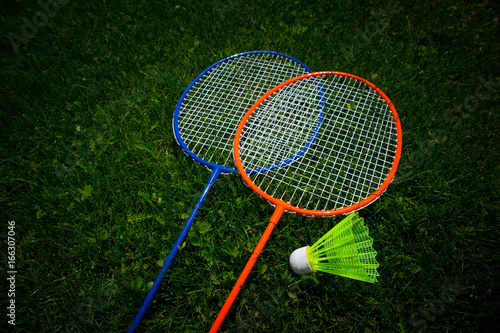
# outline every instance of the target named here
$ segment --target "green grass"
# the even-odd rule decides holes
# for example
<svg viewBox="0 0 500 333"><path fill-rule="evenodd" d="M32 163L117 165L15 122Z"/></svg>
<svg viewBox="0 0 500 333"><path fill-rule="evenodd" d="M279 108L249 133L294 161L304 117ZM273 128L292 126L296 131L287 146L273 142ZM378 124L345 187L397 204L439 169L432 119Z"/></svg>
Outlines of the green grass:
<svg viewBox="0 0 500 333"><path fill-rule="evenodd" d="M394 182L380 200L360 212L374 240L380 276L376 285L320 273L300 278L289 269L288 258L293 249L315 242L341 219L316 219L284 214L223 325L221 332L339 332L494 331L499 311L498 262L500 79L499 2L427 1L376 2L360 1L105 1L69 1L52 17L36 16L41 26L14 51L8 34L23 36L22 28L41 7L35 0L22 0L0 4L0 118L2 278L0 304L4 310L12 297L7 297L8 221L15 221L15 306L15 328L3 311L0 326L21 332L122 332L127 329L146 295L148 283L153 281L210 174L183 154L173 138L171 122L176 102L189 82L214 61L239 52L264 49L290 54L314 69L343 71L364 77L380 87L396 105L403 128L403 158ZM262 233L274 209L243 184L238 175L220 176L146 315L141 332L207 332Z"/></svg>

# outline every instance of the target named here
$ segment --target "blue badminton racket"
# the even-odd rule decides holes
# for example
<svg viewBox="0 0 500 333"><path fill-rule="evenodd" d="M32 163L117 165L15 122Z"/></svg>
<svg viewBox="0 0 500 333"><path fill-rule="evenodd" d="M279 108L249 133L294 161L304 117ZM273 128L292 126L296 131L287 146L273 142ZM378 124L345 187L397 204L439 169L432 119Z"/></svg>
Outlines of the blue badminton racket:
<svg viewBox="0 0 500 333"><path fill-rule="evenodd" d="M219 175L236 173L232 151L232 146L237 127L241 119L251 106L266 92L275 86L294 77L311 71L308 67L298 60L286 55L269 51L253 51L239 54L225 58L211 65L194 79L183 93L175 109L173 120L174 136L184 152L198 163L208 168L211 172L207 184L190 215L129 329L129 333L134 332L141 322L165 275L184 240L207 195Z"/></svg>

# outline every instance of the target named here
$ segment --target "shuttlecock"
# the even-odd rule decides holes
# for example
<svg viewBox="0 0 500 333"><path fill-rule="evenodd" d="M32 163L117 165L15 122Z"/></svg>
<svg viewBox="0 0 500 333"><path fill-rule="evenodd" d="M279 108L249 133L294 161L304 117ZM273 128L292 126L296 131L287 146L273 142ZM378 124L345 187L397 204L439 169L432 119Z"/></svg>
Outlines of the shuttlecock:
<svg viewBox="0 0 500 333"><path fill-rule="evenodd" d="M368 227L364 226L364 220L357 213L353 213L339 223L313 245L300 248L294 251L290 257L290 264L293 270L298 274L309 274L316 271L320 271L372 283L377 281L378 274L377 269L379 265L375 259L377 252L372 248L373 240L368 234Z"/></svg>

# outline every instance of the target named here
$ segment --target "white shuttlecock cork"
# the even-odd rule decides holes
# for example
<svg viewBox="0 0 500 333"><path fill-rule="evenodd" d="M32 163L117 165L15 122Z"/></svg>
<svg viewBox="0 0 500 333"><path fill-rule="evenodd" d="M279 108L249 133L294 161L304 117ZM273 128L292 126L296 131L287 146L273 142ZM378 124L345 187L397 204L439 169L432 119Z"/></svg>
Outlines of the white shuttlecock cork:
<svg viewBox="0 0 500 333"><path fill-rule="evenodd" d="M372 246L373 242L372 238L368 235L368 228L364 225L364 221L357 213L353 213L339 223L319 240L310 247L308 246L297 249L290 255L290 264L293 270L299 274L308 274L316 271L320 271L372 283L377 281L378 271L377 273L378 262L374 259L377 253Z"/></svg>
<svg viewBox="0 0 500 333"><path fill-rule="evenodd" d="M305 246L295 250L291 255L290 258L290 264L293 271L300 275L309 274L313 272L313 270L310 266L307 259L307 248L309 248L309 246Z"/></svg>

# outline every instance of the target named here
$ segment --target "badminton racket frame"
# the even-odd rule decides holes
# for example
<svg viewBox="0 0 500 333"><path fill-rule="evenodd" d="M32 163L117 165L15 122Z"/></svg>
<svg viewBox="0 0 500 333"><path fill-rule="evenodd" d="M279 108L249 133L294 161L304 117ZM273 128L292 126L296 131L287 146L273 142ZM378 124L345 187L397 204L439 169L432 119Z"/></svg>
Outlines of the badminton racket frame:
<svg viewBox="0 0 500 333"><path fill-rule="evenodd" d="M179 114L184 101L193 87L208 73L221 64L234 60L235 58L258 54L267 54L287 58L299 66L303 68L305 72L312 72L307 66L298 60L287 55L271 51L251 51L234 55L223 59L211 65L198 75L188 86L181 96L174 111L173 124L174 137L185 153L198 163L208 168L212 172L202 193L171 250L154 282L130 327L128 333L134 332L142 320L160 285L174 258L177 254L187 235L202 205L210 190L220 174L229 174L236 173L237 169L223 165L210 162L201 158L189 149L182 137L179 127Z"/></svg>
<svg viewBox="0 0 500 333"><path fill-rule="evenodd" d="M326 71L305 74L289 80L280 84L263 95L249 110L239 124L234 141L233 148L235 163L240 174L244 180L255 192L275 206L275 210L271 218L267 227L232 290L211 328L209 333L216 333L222 324L230 309L252 269L266 243L275 227L279 221L284 211L288 211L308 216L331 216L350 213L358 210L368 205L377 199L388 187L395 175L400 158L402 145L402 134L400 121L396 111L392 103L386 95L377 87L373 83L354 75L346 73ZM254 112L263 102L286 86L298 81L316 77L319 76L339 76L353 79L367 85L376 91L383 99L388 104L393 117L396 128L397 143L394 160L391 168L386 178L377 190L367 197L356 204L332 210L325 210L319 211L300 208L294 206L282 200L270 196L261 189L251 180L242 164L240 152L240 141L244 127L251 116Z"/></svg>

